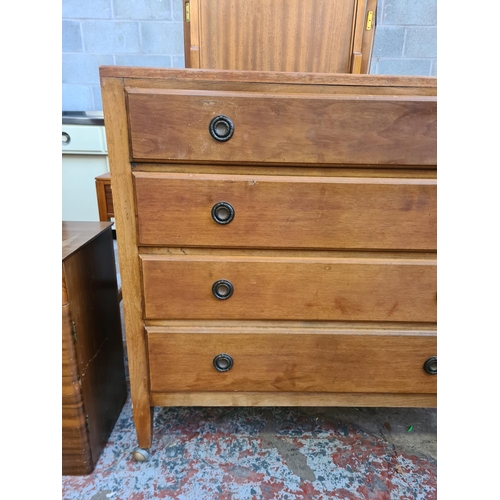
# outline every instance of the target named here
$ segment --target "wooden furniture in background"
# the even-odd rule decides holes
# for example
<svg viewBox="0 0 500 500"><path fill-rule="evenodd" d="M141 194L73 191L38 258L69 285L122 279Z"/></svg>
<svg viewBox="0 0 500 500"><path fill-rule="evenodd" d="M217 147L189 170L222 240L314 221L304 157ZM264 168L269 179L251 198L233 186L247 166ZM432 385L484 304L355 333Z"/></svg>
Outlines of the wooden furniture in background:
<svg viewBox="0 0 500 500"><path fill-rule="evenodd" d="M134 418L140 448L135 459L146 459L152 438L151 412L155 405L436 406L436 398L436 128L436 78L422 77L302 74L102 67L100 71L119 251Z"/></svg>
<svg viewBox="0 0 500 500"><path fill-rule="evenodd" d="M63 475L83 475L92 472L120 413L127 396L123 351L123 346L111 223L97 222L62 222L62 471Z"/></svg>
<svg viewBox="0 0 500 500"><path fill-rule="evenodd" d="M99 221L108 221L112 218L114 218L114 212L112 194L111 190L111 186L110 173L108 172L95 178L97 201L98 201Z"/></svg>
<svg viewBox="0 0 500 500"><path fill-rule="evenodd" d="M184 24L185 66L191 68L330 73L368 73L369 69L374 38L377 0L371 0L192 0L184 0Z"/></svg>

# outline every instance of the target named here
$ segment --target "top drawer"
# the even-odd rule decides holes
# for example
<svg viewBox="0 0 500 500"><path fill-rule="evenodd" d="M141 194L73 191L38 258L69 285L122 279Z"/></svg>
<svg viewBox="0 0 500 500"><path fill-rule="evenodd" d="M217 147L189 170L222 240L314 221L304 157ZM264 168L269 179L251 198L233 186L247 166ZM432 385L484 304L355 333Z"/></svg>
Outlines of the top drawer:
<svg viewBox="0 0 500 500"><path fill-rule="evenodd" d="M180 162L253 164L264 163L303 165L401 165L436 166L436 96L399 96L389 95L289 94L225 91L212 91L128 88L127 93L132 159Z"/></svg>

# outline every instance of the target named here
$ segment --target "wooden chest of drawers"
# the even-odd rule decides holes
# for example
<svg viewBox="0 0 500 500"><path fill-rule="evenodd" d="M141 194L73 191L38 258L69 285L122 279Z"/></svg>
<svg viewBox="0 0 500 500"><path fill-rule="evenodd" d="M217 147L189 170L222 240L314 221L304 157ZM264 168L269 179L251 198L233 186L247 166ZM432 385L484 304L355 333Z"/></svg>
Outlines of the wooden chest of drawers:
<svg viewBox="0 0 500 500"><path fill-rule="evenodd" d="M134 417L140 447L147 449L151 443L151 409L158 405L271 405L436 406L436 80L431 78L241 72L102 67L101 80L119 251Z"/></svg>

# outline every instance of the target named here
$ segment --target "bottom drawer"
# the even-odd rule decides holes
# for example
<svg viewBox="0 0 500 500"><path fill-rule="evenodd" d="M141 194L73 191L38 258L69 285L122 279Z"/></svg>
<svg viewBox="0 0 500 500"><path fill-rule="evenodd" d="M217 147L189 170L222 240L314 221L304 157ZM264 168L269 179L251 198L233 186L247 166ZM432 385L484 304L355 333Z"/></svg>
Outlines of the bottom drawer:
<svg viewBox="0 0 500 500"><path fill-rule="evenodd" d="M351 331L343 333L285 333L191 333L166 331L159 327L148 327L148 337L151 392L201 391L237 391L270 392L277 391L393 393L436 394L436 378L424 369L425 362L436 354L437 346L435 334L418 332L398 333L372 333ZM218 371L214 365L214 359L222 353L232 358L219 357L219 368L225 368L232 362L232 366L226 371Z"/></svg>

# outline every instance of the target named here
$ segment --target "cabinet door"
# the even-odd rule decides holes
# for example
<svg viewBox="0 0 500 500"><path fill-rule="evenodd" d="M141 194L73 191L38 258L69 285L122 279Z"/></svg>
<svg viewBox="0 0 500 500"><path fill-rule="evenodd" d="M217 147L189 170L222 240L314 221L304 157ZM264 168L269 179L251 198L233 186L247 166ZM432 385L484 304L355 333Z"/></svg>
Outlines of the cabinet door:
<svg viewBox="0 0 500 500"><path fill-rule="evenodd" d="M305 72L334 73L349 73L352 69L352 57L356 50L356 61L369 60L370 54L361 54L362 49L371 51L371 42L363 43L364 39L373 39L373 28L366 29L366 22L369 4L375 17L375 1L358 0L220 0L216 2L209 0L188 0L185 12L185 45L186 67L214 69ZM359 64L355 72L366 70L367 64Z"/></svg>

